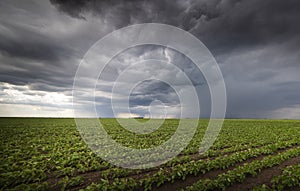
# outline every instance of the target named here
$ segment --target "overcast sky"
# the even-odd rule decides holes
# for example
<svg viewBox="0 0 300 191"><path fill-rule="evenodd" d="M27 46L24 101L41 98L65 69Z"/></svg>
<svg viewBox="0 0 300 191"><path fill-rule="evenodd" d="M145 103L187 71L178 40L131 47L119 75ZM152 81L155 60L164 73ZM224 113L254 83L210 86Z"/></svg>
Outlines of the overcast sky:
<svg viewBox="0 0 300 191"><path fill-rule="evenodd" d="M115 30L129 25L148 22L162 23L172 25L185 30L194 35L205 44L215 58L223 74L227 92L227 118L300 118L300 0L294 0L187 0L183 1L167 0L140 1L136 0L112 1L80 0L76 1L52 0L28 0L24 1L14 0L1 0L0 5L0 116L50 116L69 117L73 116L72 97L72 90L75 73L83 56L93 44L106 35ZM128 67L137 60L154 58L169 61L180 67L191 79L198 92L202 117L208 117L210 112L210 101L208 88L205 80L199 71L195 71L193 64L187 57L172 49L157 45L146 45L131 48L115 57L100 77L100 81L97 87L96 102L97 110L100 117L113 117L110 100L112 83L120 73L119 68ZM178 117L180 112L180 105L178 96L172 87L160 81L152 80L148 80L136 85L131 94L130 101L130 110L134 116L149 116L149 105L154 105L162 103L168 108L168 117ZM166 77L176 77L176 72L166 66L159 68L154 64L130 68L131 76L138 75L145 71ZM81 102L75 104L82 104L92 101L91 96L83 93L80 98ZM120 108L119 112L114 114L118 117L129 117L128 113ZM117 95L120 102L125 100L121 91ZM153 106L159 116L161 108ZM178 77L177 85L185 88ZM130 84L130 78L123 81ZM89 112L83 109L82 113Z"/></svg>

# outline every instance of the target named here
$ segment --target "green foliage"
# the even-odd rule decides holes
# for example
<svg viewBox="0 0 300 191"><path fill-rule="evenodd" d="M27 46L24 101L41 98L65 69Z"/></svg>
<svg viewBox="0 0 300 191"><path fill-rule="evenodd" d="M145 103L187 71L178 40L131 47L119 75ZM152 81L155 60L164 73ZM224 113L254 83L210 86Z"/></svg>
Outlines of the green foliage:
<svg viewBox="0 0 300 191"><path fill-rule="evenodd" d="M0 118L0 190L67 190L88 185L84 190L149 190L167 183L171 183L180 180L185 180L190 176L195 176L219 169L227 169L247 160L263 155L272 155L283 149L289 149L285 152L278 155L265 157L262 161L255 160L242 166L238 166L232 170L220 175L214 180L202 180L187 189L196 190L200 187L208 189L224 189L231 185L241 181L250 176L256 176L262 169L276 165L299 153L293 146L300 144L300 122L295 120L226 120L219 136L214 145L202 156L198 156L197 153L209 120L200 120L199 125L193 139L180 155L163 165L153 169L135 170L119 168L111 165L94 154L83 141L73 119L21 118ZM150 148L161 144L170 138L176 130L179 120L168 119L157 131L146 135L136 135L122 128L115 119L100 119L111 137L124 146L135 148ZM299 166L294 166L285 169L280 176L273 178L270 189L266 184L254 189L264 190L271 189L280 190L299 186ZM97 174L97 178L92 179L88 176L89 172ZM155 160L157 155L150 156Z"/></svg>
<svg viewBox="0 0 300 191"><path fill-rule="evenodd" d="M61 190L65 190L66 188L70 188L72 187L81 185L84 181L84 177L80 176L78 176L70 178L67 176L66 176L58 182L58 186L59 184L61 188Z"/></svg>
<svg viewBox="0 0 300 191"><path fill-rule="evenodd" d="M279 191L284 190L288 190L292 188L300 188L300 164L296 164L284 168L281 174L282 175L274 176L271 181L271 186L262 185L255 188L254 190L260 191L279 190Z"/></svg>
<svg viewBox="0 0 300 191"><path fill-rule="evenodd" d="M216 190L220 189L223 190L228 187L237 182L242 182L246 177L250 175L252 176L256 176L258 172L265 168L272 167L281 163L290 158L300 155L300 148L294 148L296 149L291 149L289 150L274 156L270 155L266 157L261 160L254 161L250 163L247 163L242 166L239 166L234 169L227 172L219 175L217 179L211 180L200 180L188 188L187 190L191 191L193 190L197 191L204 190ZM295 181L289 181L285 182L291 187L295 185ZM288 179L283 179L286 180Z"/></svg>

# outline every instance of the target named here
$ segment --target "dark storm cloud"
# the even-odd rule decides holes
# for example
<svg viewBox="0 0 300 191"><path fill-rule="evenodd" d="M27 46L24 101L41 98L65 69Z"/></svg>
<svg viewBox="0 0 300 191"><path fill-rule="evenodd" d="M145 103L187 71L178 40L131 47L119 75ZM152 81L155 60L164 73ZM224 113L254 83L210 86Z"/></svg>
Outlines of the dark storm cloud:
<svg viewBox="0 0 300 191"><path fill-rule="evenodd" d="M137 58L142 57L143 60L148 60L153 59L168 62L167 57L170 57L172 63L188 76L194 86L203 85L207 82L206 81L203 75L199 69L188 57L181 53L176 50L159 45L154 45L148 44L146 45L141 45L129 48L120 53L107 65L105 67L99 78L99 79L107 81L115 81L118 77L126 68L132 64L133 60L132 59L129 63L127 59ZM136 70L155 70L153 65L151 69L142 68ZM164 92L164 85L159 91ZM156 83L153 87L157 85L158 86L162 84ZM137 59L136 59L136 61L142 61ZM160 67L156 69L161 69ZM151 91L146 92L150 93Z"/></svg>
<svg viewBox="0 0 300 191"><path fill-rule="evenodd" d="M89 34L96 33L97 30L89 30L88 35L82 35L86 31L85 27L78 27L81 23L76 20L65 15L60 15L56 9L47 1L40 1L30 0L29 2L9 1L0 1L0 81L18 85L27 85L33 90L40 90L48 92L63 92L72 88L73 80L76 70L81 58L92 41L94 36Z"/></svg>
<svg viewBox="0 0 300 191"><path fill-rule="evenodd" d="M72 88L73 78L74 77L72 74L68 75L67 73L61 73L58 71L62 68L61 67L57 67L57 69L50 70L50 68L46 69L47 64L37 67L28 65L23 66L24 70L19 71L11 70L9 66L1 70L0 75L0 80L1 82L5 82L16 85L29 85L32 90L36 90L53 91L53 92L70 90Z"/></svg>
<svg viewBox="0 0 300 191"><path fill-rule="evenodd" d="M92 0L65 0L35 1L23 2L11 0L0 2L0 82L28 87L31 91L24 91L14 86L18 91L28 95L35 95L34 91L59 92L69 96L72 88L73 80L76 70L81 58L91 45L99 39L113 30L132 24L148 22L155 22L168 24L179 27L190 32L200 39L211 51L220 65L228 91L228 117L272 117L272 111L284 108L298 108L300 91L299 63L300 55L300 0L294 0L189 0L185 1L159 0L120 0L112 1L104 0L100 1ZM171 57L174 64L183 70L190 78L200 93L200 99L209 95L208 88L203 77L200 73L186 57L161 47L145 46L126 51L123 56L116 57L113 63L106 67L102 77L108 83L114 81L123 69L123 63L134 57L165 59ZM143 90L132 93L131 102L132 106L145 105L158 98L172 104L177 104L176 96L172 97L172 90L159 83L144 83ZM100 95L96 100L108 112L101 110L108 116L112 113L106 103L110 100ZM99 89L106 93L112 88L104 83L99 85ZM89 95L82 94L79 100L91 102ZM203 98L202 105L208 104L209 99ZM148 68L139 68L133 75ZM83 84L90 83L89 79L83 79ZM0 90L4 91L7 86L0 86ZM39 105L35 101L32 105Z"/></svg>
<svg viewBox="0 0 300 191"><path fill-rule="evenodd" d="M91 0L85 1L72 1L50 0L52 4L56 6L60 10L72 16L79 18L85 19L85 14L91 12L91 13L99 16L107 21L108 23L112 23L118 28L137 22L153 22L162 19L162 21L168 17L168 22L176 23L178 18L178 12L185 11L182 7L177 5L177 2L173 3L164 0L160 1L156 0L151 2L152 1L142 1L136 0L126 1L122 0L110 1L95 1Z"/></svg>
<svg viewBox="0 0 300 191"><path fill-rule="evenodd" d="M71 49L63 46L61 43L55 42L53 40L46 36L36 32L37 31L31 31L23 27L17 26L7 23L2 23L2 27L10 30L5 31L6 30L0 30L0 51L4 54L15 57L26 59L40 60L45 61L45 60L53 63L57 63L62 57L69 57L71 54ZM12 31L8 34L6 34L10 31Z"/></svg>
<svg viewBox="0 0 300 191"><path fill-rule="evenodd" d="M90 1L73 1L51 0L51 2L61 10L72 16L83 18L85 14L90 12L114 24L117 28L136 23L151 22L156 22L174 25L189 31L205 42L205 44L218 53L222 53L228 51L233 48L239 48L251 45L255 46L266 43L274 43L286 40L286 37L290 38L297 37L300 31L299 19L300 17L300 1L296 0L289 0L285 1L279 0L267 0L263 1L257 0L236 0L184 1L155 0L153 1Z"/></svg>
<svg viewBox="0 0 300 191"><path fill-rule="evenodd" d="M170 106L174 105L178 105L180 102L178 97L174 89L169 85L163 82L156 80L147 80L142 82L133 89L131 94L130 97L129 103L130 107L143 106L148 106L152 103L151 102L159 100L160 101L166 105L170 105Z"/></svg>
<svg viewBox="0 0 300 191"><path fill-rule="evenodd" d="M298 81L297 83L288 83L276 84L273 86L266 87L260 84L247 85L247 89L243 89L243 92L239 91L240 87L235 87L227 86L228 90L228 97L232 97L228 100L228 104L230 108L227 113L227 117L232 118L240 117L241 118L245 117L250 118L259 118L266 117L264 118L272 117L272 113L268 113L268 111L271 112L275 111L281 108L291 108L296 105L298 108L300 104L299 95L299 90L300 86ZM299 112L297 115L299 116Z"/></svg>
<svg viewBox="0 0 300 191"><path fill-rule="evenodd" d="M21 17L22 20L17 20L7 16L8 18L1 17L0 28L0 55L1 53L0 62L0 81L18 85L31 85L32 88L37 90L52 91L58 91L58 87L69 87L72 82L73 81L67 77L74 75L65 70L71 66L65 67L64 62L68 61L72 64L75 55L72 49L60 41L45 34L43 34L43 27L38 26L26 25L29 18ZM2 4L2 11L4 11L6 7L3 1ZM26 14L30 17L31 13L23 13ZM52 89L48 88L52 85Z"/></svg>
<svg viewBox="0 0 300 191"><path fill-rule="evenodd" d="M222 54L232 50L233 49L247 49L252 46L254 47L263 46L270 43L273 44L281 43L290 39L299 39L300 26L297 24L300 16L300 2L295 0L282 1L278 0L272 0L260 1L254 0L252 1L240 1L230 6L225 3L223 6L222 2L231 2L229 1L223 1L218 5L221 13L221 16L211 22L207 22L202 26L196 27L192 32L198 36L204 35L203 40L205 44L215 52L215 54Z"/></svg>

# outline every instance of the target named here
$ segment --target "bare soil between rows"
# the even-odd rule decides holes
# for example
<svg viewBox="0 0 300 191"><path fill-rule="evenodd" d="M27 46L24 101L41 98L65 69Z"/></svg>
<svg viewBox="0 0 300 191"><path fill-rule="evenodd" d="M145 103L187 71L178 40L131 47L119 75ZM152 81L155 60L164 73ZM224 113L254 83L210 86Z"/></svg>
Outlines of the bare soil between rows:
<svg viewBox="0 0 300 191"><path fill-rule="evenodd" d="M188 175L185 180L176 180L174 183L168 182L165 183L159 187L153 187L152 190L157 191L176 190L180 190L178 189L184 188L193 184L199 180L200 179L212 179L217 177L218 175L233 169L238 166L251 162L255 160L261 160L268 155L264 154L266 155L262 155L248 159L242 162L237 163L234 165L226 169L222 169L212 170L204 174L199 174L195 176L193 175ZM82 175L89 181L87 181L82 185L78 187L75 187L69 190L78 190L87 186L93 182L98 182L101 177L101 173L94 172L93 174L89 173ZM158 171L157 170L153 170L149 169L150 170L138 174L127 176L125 177L132 178L138 180L143 178L147 175L151 175ZM297 147L297 145L290 147L276 151L273 155L280 153L292 148ZM143 188L141 188L137 190L143 190ZM241 189L236 189L239 190Z"/></svg>
<svg viewBox="0 0 300 191"><path fill-rule="evenodd" d="M300 156L297 156L297 157L287 160L280 164L280 165L265 169L264 169L256 176L247 178L244 182L235 184L230 187L227 189L225 189L229 191L246 190L252 190L253 188L262 184L264 184L268 186L271 186L270 182L272 178L272 177L280 175L283 169L288 166L298 164L300 164ZM297 189L300 190L300 188ZM293 188L296 189L298 188Z"/></svg>
<svg viewBox="0 0 300 191"><path fill-rule="evenodd" d="M251 158L246 160L242 162L237 163L234 165L228 168L224 169L212 170L204 174L200 174L196 175L197 176L191 175L187 176L185 180L180 180L176 181L173 183L166 183L160 187L152 189L155 191L174 190L178 190L186 188L188 186L190 186L198 181L198 180L203 179L212 179L217 178L218 175L226 172L244 164L256 160L262 160L266 155L259 155L261 156ZM276 154L280 152L284 152L281 150L273 154Z"/></svg>
<svg viewBox="0 0 300 191"><path fill-rule="evenodd" d="M236 164L226 169L222 170L212 170L204 174L198 174L197 176L191 175L187 176L185 180L177 180L173 183L167 182L159 187L153 187L153 190L177 190L181 188L184 188L191 185L196 182L200 179L205 179L207 178L212 179L216 177L220 174L232 169L247 162L250 162L254 160L260 160L267 155L259 155L261 156L251 158L242 162ZM91 171L84 173L79 173L74 176L81 176L85 178L83 184L66 189L69 190L76 191L86 187L92 183L97 183L102 177L102 173L105 170ZM159 170L159 168L155 168L151 169L146 169L140 172L141 173L136 173L130 174L126 176L120 176L117 178L132 178L136 180L139 180L149 175L151 176ZM56 184L65 177L58 177L60 178L53 177L49 177L47 181L50 186L49 190L61 190L60 186ZM192 160L213 160L219 156L208 157L204 157L198 154L193 154L189 155L184 156L190 156ZM239 151L227 152L222 153L223 148L219 154L228 155L246 150L247 149L240 149ZM282 152L293 147L296 147L297 145L290 147L278 151L273 154L276 154ZM253 148L260 148L271 144L267 144L262 146L250 147ZM164 166L161 168L168 169L173 168ZM240 190L239 188L234 190ZM182 164L180 162L177 164Z"/></svg>

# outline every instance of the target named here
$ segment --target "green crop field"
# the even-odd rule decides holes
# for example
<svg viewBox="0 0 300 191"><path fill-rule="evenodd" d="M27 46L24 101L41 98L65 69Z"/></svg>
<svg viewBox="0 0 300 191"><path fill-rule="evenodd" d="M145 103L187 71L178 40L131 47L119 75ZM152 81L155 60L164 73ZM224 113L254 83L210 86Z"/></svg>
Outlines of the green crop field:
<svg viewBox="0 0 300 191"><path fill-rule="evenodd" d="M176 158L160 166L152 168L139 170L127 169L114 166L105 161L91 151L82 139L73 119L23 118L0 118L1 153L0 176L0 190L198 190L300 190L300 120L225 120L223 127L214 145L203 155L198 154L199 147L209 120L200 120L198 128L192 140L186 149L181 152ZM156 131L150 134L136 135L120 127L115 119L101 119L106 130L113 139L125 146L135 148L148 148L159 145L169 139L176 130L179 120L169 119Z"/></svg>

